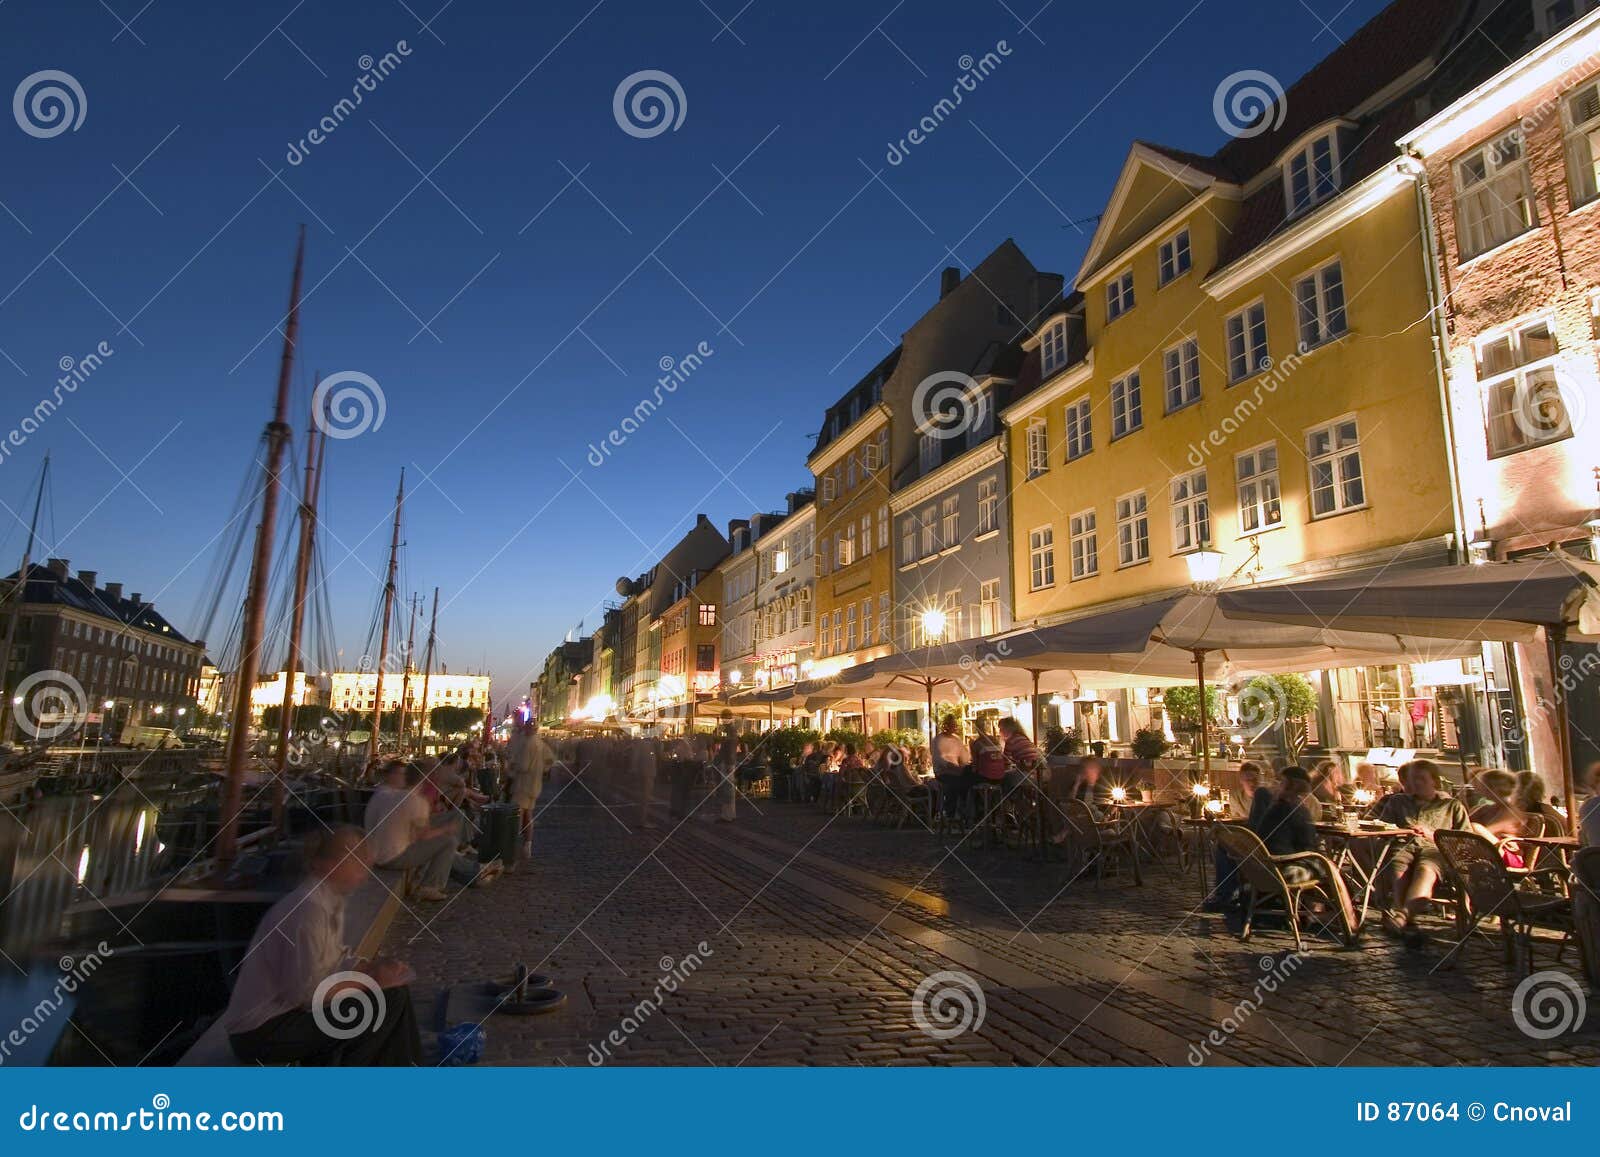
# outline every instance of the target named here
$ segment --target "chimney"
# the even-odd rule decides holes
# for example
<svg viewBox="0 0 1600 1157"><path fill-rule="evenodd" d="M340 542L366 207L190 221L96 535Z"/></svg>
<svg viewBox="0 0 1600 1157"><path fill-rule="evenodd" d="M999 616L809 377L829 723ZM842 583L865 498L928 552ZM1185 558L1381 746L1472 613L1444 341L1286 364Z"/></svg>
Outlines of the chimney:
<svg viewBox="0 0 1600 1157"><path fill-rule="evenodd" d="M92 590L95 588L97 579L97 572L90 570L79 570L77 578L80 582Z"/></svg>
<svg viewBox="0 0 1600 1157"><path fill-rule="evenodd" d="M734 541L736 534L741 531L748 531L750 527L750 521L746 519L731 519L728 523L728 532L727 536L730 542Z"/></svg>
<svg viewBox="0 0 1600 1157"><path fill-rule="evenodd" d="M113 583L108 582L105 586L104 590L108 600L115 601L120 601L122 597L122 586L121 582Z"/></svg>
<svg viewBox="0 0 1600 1157"><path fill-rule="evenodd" d="M146 605L143 602L141 593L137 592L133 592L129 597L130 601L137 606L142 608Z"/></svg>
<svg viewBox="0 0 1600 1157"><path fill-rule="evenodd" d="M70 572L69 561L63 558L49 558L46 565L48 570L59 580L63 581L68 578Z"/></svg>
<svg viewBox="0 0 1600 1157"><path fill-rule="evenodd" d="M960 284L961 274L959 267L951 266L944 269L941 274L940 291L941 300L948 295Z"/></svg>

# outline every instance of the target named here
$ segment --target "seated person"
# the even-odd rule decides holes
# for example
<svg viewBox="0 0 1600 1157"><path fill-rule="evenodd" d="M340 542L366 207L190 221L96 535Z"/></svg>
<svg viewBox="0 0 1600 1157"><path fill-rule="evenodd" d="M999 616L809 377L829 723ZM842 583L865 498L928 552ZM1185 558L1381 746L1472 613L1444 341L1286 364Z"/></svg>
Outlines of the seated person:
<svg viewBox="0 0 1600 1157"><path fill-rule="evenodd" d="M1237 783L1227 794L1228 813L1231 818L1242 819L1251 815L1256 794L1264 785L1264 769L1260 763L1247 759L1240 764L1237 774Z"/></svg>
<svg viewBox="0 0 1600 1157"><path fill-rule="evenodd" d="M1303 853L1318 853L1276 865L1283 878L1291 884L1315 880L1329 900L1339 908L1346 939L1353 939L1356 930L1354 909L1337 869L1331 860L1318 852L1318 838L1306 802L1313 790L1311 775L1299 766L1291 765L1280 769L1278 787L1274 797L1250 826L1273 857L1298 856Z"/></svg>
<svg viewBox="0 0 1600 1157"><path fill-rule="evenodd" d="M1517 773L1517 790L1513 802L1519 811L1528 816L1538 815L1544 819L1545 835L1565 835L1568 830L1565 818L1548 802L1546 785L1542 777L1536 772L1530 770Z"/></svg>
<svg viewBox="0 0 1600 1157"><path fill-rule="evenodd" d="M1306 807L1314 823L1323 821L1324 808L1342 808L1344 800L1345 782L1343 767L1339 760L1332 758L1318 760L1310 774L1312 791L1306 800Z"/></svg>
<svg viewBox="0 0 1600 1157"><path fill-rule="evenodd" d="M973 758L970 749L960 736L958 719L952 714L945 717L933 742L931 753L934 775L938 790L942 814L948 819L955 819L963 810L969 799L977 777L973 769Z"/></svg>
<svg viewBox="0 0 1600 1157"><path fill-rule="evenodd" d="M1391 861L1394 877L1390 906L1383 915L1384 929L1404 935L1410 943L1420 942L1421 934L1415 919L1425 909L1445 867L1432 835L1438 830L1471 830L1471 821L1464 804L1440 790L1441 777L1436 765L1428 760L1414 760L1399 768L1402 791L1382 798L1374 812L1375 818L1411 831L1416 838L1397 848Z"/></svg>
<svg viewBox="0 0 1600 1157"><path fill-rule="evenodd" d="M361 831L348 825L309 834L305 847L307 873L304 882L269 908L251 940L223 1019L234 1054L244 1063L371 1066L421 1064L419 1031L409 992L410 968L393 960L361 961L350 959L344 923L346 899L370 877L370 863ZM323 1029L348 1030L364 1024L362 1032L346 1040L329 1035Z"/></svg>
<svg viewBox="0 0 1600 1157"><path fill-rule="evenodd" d="M1091 757L1083 760L1078 769L1078 773L1068 797L1085 803L1095 812L1111 804L1113 799L1110 785L1103 780L1103 765L1098 758Z"/></svg>
<svg viewBox="0 0 1600 1157"><path fill-rule="evenodd" d="M1496 841L1526 834L1523 814L1514 804L1517 787L1517 776L1506 770L1492 769L1481 773L1474 781L1478 801L1468 815L1474 827L1489 838Z"/></svg>
<svg viewBox="0 0 1600 1157"><path fill-rule="evenodd" d="M1044 759L1038 748L1027 735L1019 721L1014 717L1008 716L1000 720L999 727L1007 768L1001 781L1007 795L1023 787L1029 782L1034 772L1043 766Z"/></svg>
<svg viewBox="0 0 1600 1157"><path fill-rule="evenodd" d="M414 898L428 903L445 900L444 883L454 873L462 883L488 883L499 871L493 864L480 871L478 867L456 856L457 831L454 825L436 827L424 796L407 783L409 767L394 760L385 769L385 778L369 801L365 816L367 843L373 862L380 867L393 869L420 868L422 878Z"/></svg>
<svg viewBox="0 0 1600 1157"><path fill-rule="evenodd" d="M1276 792L1262 784L1264 769L1256 761L1244 761L1239 767L1237 786L1230 791L1228 798L1230 814L1236 820L1247 817L1252 830L1275 800ZM1204 910L1212 912L1226 911L1236 906L1241 886L1237 872L1237 866L1219 842L1214 849L1215 888L1203 905Z"/></svg>
<svg viewBox="0 0 1600 1157"><path fill-rule="evenodd" d="M1600 846L1600 762L1596 762L1588 768L1586 780L1590 795L1579 807L1577 830L1583 846Z"/></svg>

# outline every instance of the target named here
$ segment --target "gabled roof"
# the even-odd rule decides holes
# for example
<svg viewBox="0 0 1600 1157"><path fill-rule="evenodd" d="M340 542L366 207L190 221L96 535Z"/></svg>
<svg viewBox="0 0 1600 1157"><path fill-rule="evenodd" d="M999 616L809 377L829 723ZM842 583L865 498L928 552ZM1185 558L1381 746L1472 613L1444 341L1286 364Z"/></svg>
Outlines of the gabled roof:
<svg viewBox="0 0 1600 1157"><path fill-rule="evenodd" d="M30 564L23 603L63 606L102 618L121 626L152 633L175 645L190 645L191 641L174 627L150 603L112 595L106 588L94 588L74 576L62 578L44 564ZM19 572L13 571L2 580L8 585L18 581Z"/></svg>
<svg viewBox="0 0 1600 1157"><path fill-rule="evenodd" d="M1117 253L1108 250L1122 223L1127 200L1141 171L1149 170L1189 187L1197 193L1219 185L1230 185L1234 182L1214 160L1142 141L1135 141L1129 151L1091 240L1075 280L1078 286Z"/></svg>

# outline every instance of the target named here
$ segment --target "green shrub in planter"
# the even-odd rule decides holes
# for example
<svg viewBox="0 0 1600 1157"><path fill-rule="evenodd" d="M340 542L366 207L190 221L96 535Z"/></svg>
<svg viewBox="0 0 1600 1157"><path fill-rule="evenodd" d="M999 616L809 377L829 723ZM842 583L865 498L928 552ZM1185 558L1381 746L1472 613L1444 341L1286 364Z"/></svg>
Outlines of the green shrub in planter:
<svg viewBox="0 0 1600 1157"><path fill-rule="evenodd" d="M1168 749L1170 745L1160 730L1149 728L1137 730L1132 738L1131 751L1136 758L1151 760L1160 759Z"/></svg>

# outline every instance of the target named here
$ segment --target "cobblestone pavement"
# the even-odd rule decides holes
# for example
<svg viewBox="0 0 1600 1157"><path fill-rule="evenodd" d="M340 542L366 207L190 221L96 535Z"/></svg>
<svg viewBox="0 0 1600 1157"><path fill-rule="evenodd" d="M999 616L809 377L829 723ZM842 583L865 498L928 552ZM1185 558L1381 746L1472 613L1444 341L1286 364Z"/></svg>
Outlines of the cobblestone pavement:
<svg viewBox="0 0 1600 1157"><path fill-rule="evenodd" d="M1511 1012L1516 979L1493 941L1472 944L1445 966L1448 928L1424 951L1409 951L1375 933L1355 952L1320 940L1298 957L1287 934L1268 927L1245 945L1215 916L1199 914L1197 877L1154 865L1138 888L1126 876L1075 880L1069 866L933 835L915 822L897 830L791 803L742 800L736 824L707 823L710 807L678 826L654 807L655 831L638 827L638 807L606 809L584 783L567 780L548 790L539 818L535 858L491 886L397 919L385 948L415 965L423 1025L438 1028L449 988L508 974L518 960L553 976L569 1002L553 1014L526 1018L497 1014L486 1019L486 1062L507 1064L1487 1064L1593 1064L1600 1060L1600 1011L1575 1031L1541 1041L1518 1029ZM1552 968L1553 952L1540 953L1535 968ZM1575 950L1559 966L1576 977Z"/></svg>

